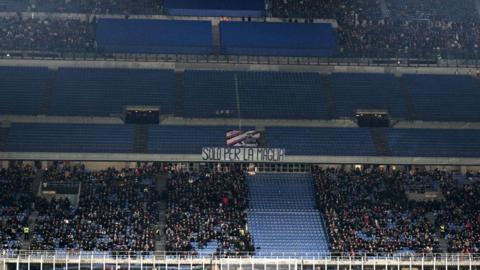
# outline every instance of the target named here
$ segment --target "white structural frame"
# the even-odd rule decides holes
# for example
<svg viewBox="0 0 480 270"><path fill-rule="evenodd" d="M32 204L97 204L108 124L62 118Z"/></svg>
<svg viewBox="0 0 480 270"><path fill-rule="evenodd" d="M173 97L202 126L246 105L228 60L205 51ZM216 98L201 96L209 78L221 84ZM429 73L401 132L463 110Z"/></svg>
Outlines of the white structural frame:
<svg viewBox="0 0 480 270"><path fill-rule="evenodd" d="M0 251L0 270L5 270L58 269L68 270L93 269L113 270L125 269L156 270L154 269L203 270L353 270L475 270L480 269L480 254L419 254L360 256L334 255L322 253L308 253L300 254L290 253L263 254L259 256L244 255L240 254L232 256L216 256L185 253L155 252L79 252L65 251L61 252L49 251L5 251Z"/></svg>

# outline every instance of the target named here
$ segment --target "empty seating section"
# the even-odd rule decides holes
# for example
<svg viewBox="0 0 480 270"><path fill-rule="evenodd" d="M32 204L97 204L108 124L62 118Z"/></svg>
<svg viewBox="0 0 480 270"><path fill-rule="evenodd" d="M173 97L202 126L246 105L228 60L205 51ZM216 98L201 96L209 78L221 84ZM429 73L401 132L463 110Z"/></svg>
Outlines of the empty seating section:
<svg viewBox="0 0 480 270"><path fill-rule="evenodd" d="M58 74L58 87L57 92L54 98L50 114L55 115L98 116L121 115L123 112L123 106L128 105L138 105L161 106L161 114L168 114L173 113L175 100L175 75L173 70L153 70L131 69L92 69L60 68Z"/></svg>
<svg viewBox="0 0 480 270"><path fill-rule="evenodd" d="M342 156L372 156L376 155L374 144L371 137L368 129L360 128L333 128L287 127L266 127L266 140L270 148L273 147L285 148L287 155L299 155Z"/></svg>
<svg viewBox="0 0 480 270"><path fill-rule="evenodd" d="M387 129L386 133L393 156L414 156L437 157L480 157L480 130L457 130L435 129Z"/></svg>
<svg viewBox="0 0 480 270"><path fill-rule="evenodd" d="M325 95L318 73L266 72L242 72L220 71L185 71L185 92L184 111L186 117L237 117L237 96L240 107L240 113L243 118L258 119L326 119L328 115Z"/></svg>
<svg viewBox="0 0 480 270"><path fill-rule="evenodd" d="M24 67L0 67L0 92L1 96L0 103L0 114L12 114L35 115L39 113L42 102L45 98L48 73L48 68Z"/></svg>
<svg viewBox="0 0 480 270"><path fill-rule="evenodd" d="M335 73L330 76L331 80L331 85L334 95L337 115L340 117L354 117L357 109L365 109L388 110L391 116L395 118L406 118L407 112L404 100L402 96L398 81L393 75L387 74L364 74L342 73Z"/></svg>
<svg viewBox="0 0 480 270"><path fill-rule="evenodd" d="M260 17L265 15L265 2L262 0L204 0L200 1L196 0L166 0L164 4L164 10L168 15L183 16L209 16L248 17L246 16L255 17Z"/></svg>
<svg viewBox="0 0 480 270"><path fill-rule="evenodd" d="M237 128L236 127L220 126L151 126L149 130L149 143L148 148L150 153L175 154L195 154L200 155L202 147L222 147L226 146L226 132ZM246 130L253 129L245 127Z"/></svg>
<svg viewBox="0 0 480 270"><path fill-rule="evenodd" d="M325 93L322 88L319 74L311 73L264 72L244 72L238 74L239 95L240 99L242 117L250 118L283 119L326 119L328 116Z"/></svg>
<svg viewBox="0 0 480 270"><path fill-rule="evenodd" d="M249 190L249 208L253 211L282 212L302 212L306 211L309 212L316 211L315 200L313 194L313 184L311 178L304 174L261 173L253 177L249 176L247 178L247 182Z"/></svg>
<svg viewBox="0 0 480 270"><path fill-rule="evenodd" d="M57 124L13 124L9 130L6 151L9 152L62 152L85 153L128 153L132 152L133 144L133 127L122 125L95 125Z"/></svg>
<svg viewBox="0 0 480 270"><path fill-rule="evenodd" d="M222 52L226 54L245 55L261 55L284 56L331 56L335 50L336 45L335 36L331 24L306 24L284 23L241 22L220 22L220 40Z"/></svg>
<svg viewBox="0 0 480 270"><path fill-rule="evenodd" d="M234 72L224 71L212 71L186 70L184 74L184 117L206 118L224 116L237 116L237 111Z"/></svg>
<svg viewBox="0 0 480 270"><path fill-rule="evenodd" d="M422 120L435 121L480 121L480 108L479 104L480 96L480 84L477 79L469 76L441 75L404 75L409 85L412 97L416 110L417 118Z"/></svg>
<svg viewBox="0 0 480 270"><path fill-rule="evenodd" d="M323 217L316 208L315 204L313 183L310 175L297 173L290 174L280 173L263 173L252 176L247 176L247 183L249 191L249 200L248 223L256 249L256 255L288 256L288 253L320 253L326 255L328 251L328 242L324 227Z"/></svg>
<svg viewBox="0 0 480 270"><path fill-rule="evenodd" d="M112 19L100 19L97 24L96 34L96 38L99 49L107 52L116 53L171 53L200 54L208 54L212 53L212 29L210 21L155 20L134 20Z"/></svg>

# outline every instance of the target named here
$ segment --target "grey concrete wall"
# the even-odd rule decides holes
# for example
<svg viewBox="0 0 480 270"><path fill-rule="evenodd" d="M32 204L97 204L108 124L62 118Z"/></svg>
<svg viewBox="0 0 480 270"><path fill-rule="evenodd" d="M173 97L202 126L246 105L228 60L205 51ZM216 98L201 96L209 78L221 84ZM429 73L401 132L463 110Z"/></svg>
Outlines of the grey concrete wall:
<svg viewBox="0 0 480 270"><path fill-rule="evenodd" d="M104 68L153 69L176 69L180 70L189 69L233 70L244 71L279 71L302 72L317 72L325 74L334 72L341 73L386 73L398 75L403 74L446 74L473 75L477 74L478 69L472 68L442 67L397 67L375 66L328 65L300 65L286 64L282 65L256 64L221 63L186 63L164 62L142 62L103 60L51 60L11 59L5 58L0 60L0 66L21 66L48 67L52 69L58 69L59 67L88 68Z"/></svg>

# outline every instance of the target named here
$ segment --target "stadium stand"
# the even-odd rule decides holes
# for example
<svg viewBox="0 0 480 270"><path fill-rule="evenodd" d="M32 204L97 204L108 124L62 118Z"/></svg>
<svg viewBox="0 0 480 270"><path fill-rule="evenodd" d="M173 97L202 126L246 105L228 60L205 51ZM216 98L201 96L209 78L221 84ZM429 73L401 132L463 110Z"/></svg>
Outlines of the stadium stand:
<svg viewBox="0 0 480 270"><path fill-rule="evenodd" d="M48 69L46 68L25 67L0 67L0 91L2 98L0 102L0 114L13 114L36 115L40 112L40 101L44 99L46 94L46 89Z"/></svg>
<svg viewBox="0 0 480 270"><path fill-rule="evenodd" d="M230 0L226 1L218 0L205 0L201 2L193 0L165 0L164 7L165 13L169 15L180 16L208 16L217 17L221 16L234 17L261 17L265 15L265 4L263 0Z"/></svg>
<svg viewBox="0 0 480 270"><path fill-rule="evenodd" d="M407 114L404 100L401 93L398 81L393 75L387 74L335 73L330 76L332 91L335 98L336 112L338 117L354 117L357 109L366 109L387 110L392 118L406 118Z"/></svg>
<svg viewBox="0 0 480 270"><path fill-rule="evenodd" d="M193 251L197 254L204 255L223 255L236 254L240 252L253 252L251 237L246 225L247 221L247 193L243 173L234 168L224 171L213 171L207 170L195 172L178 172L171 170L168 182L168 201L167 224L165 229L166 239L166 250L171 251Z"/></svg>
<svg viewBox="0 0 480 270"><path fill-rule="evenodd" d="M354 171L346 171L334 169L319 170L314 173L316 179L318 203L327 220L331 246L331 251L335 253L346 253L350 255L375 254L393 254L414 252L423 253L439 252L439 237L433 223L427 219L427 214L431 209L428 204L416 203L408 200L405 193L405 185L410 176L399 171L385 172L376 170Z"/></svg>
<svg viewBox="0 0 480 270"><path fill-rule="evenodd" d="M456 130L434 129L385 129L388 140L390 149L394 156L414 156L441 157L480 157L480 130Z"/></svg>
<svg viewBox="0 0 480 270"><path fill-rule="evenodd" d="M376 155L374 145L368 129L358 128L308 128L300 127L296 128L288 127L267 127L265 134L269 147L276 148L285 148L287 155L313 155L336 156L372 156Z"/></svg>
<svg viewBox="0 0 480 270"><path fill-rule="evenodd" d="M86 153L131 153L133 149L133 126L115 125L93 125L89 124L85 125L79 124L13 124L9 129L6 151L21 152L63 152Z"/></svg>
<svg viewBox="0 0 480 270"><path fill-rule="evenodd" d="M331 24L305 24L283 23L240 22L220 22L220 38L221 50L223 54L256 55L293 56L332 56L336 45L335 36Z"/></svg>
<svg viewBox="0 0 480 270"><path fill-rule="evenodd" d="M100 19L96 26L96 40L100 51L111 53L173 53L196 54L208 54L212 53L212 31L211 22L207 21L157 20L147 20Z"/></svg>
<svg viewBox="0 0 480 270"><path fill-rule="evenodd" d="M477 101L480 100L480 81L470 76L440 75L412 75L406 74L404 76L409 86L418 119L428 121L467 121L476 122L480 121L480 108Z"/></svg>
<svg viewBox="0 0 480 270"><path fill-rule="evenodd" d="M100 116L123 115L123 110L124 106L159 106L162 114L171 114L174 112L175 88L175 76L173 70L116 69L69 68L60 68L58 72L57 90L54 96L49 115Z"/></svg>
<svg viewBox="0 0 480 270"><path fill-rule="evenodd" d="M228 131L237 129L237 127L230 126L151 126L149 130L149 142L148 149L150 153L177 154L200 154L202 147L222 147L226 145L226 132ZM254 130L250 127L245 127L244 130Z"/></svg>
<svg viewBox="0 0 480 270"><path fill-rule="evenodd" d="M263 173L246 177L249 201L248 218L249 228L252 234L257 256L264 254L270 254L277 256L287 253L302 253L315 252L328 254L328 243L323 225L323 219L316 208L315 203L312 178L306 174L299 174Z"/></svg>
<svg viewBox="0 0 480 270"><path fill-rule="evenodd" d="M123 251L136 250L151 251L155 249L156 227L159 216L157 204L159 197L154 188L152 178L155 172L152 167L120 170L110 169L93 173L82 170L74 170L70 167L52 169L61 171L60 175L67 173L74 174L82 181L80 199L78 207L73 206L68 199L53 199L49 201L44 199L37 199L36 209L39 213L36 222L30 248L34 250L50 250L65 251L72 250ZM52 176L48 179L52 182Z"/></svg>
<svg viewBox="0 0 480 270"><path fill-rule="evenodd" d="M125 0L72 0L68 1L60 0L38 0L34 1L20 0L2 0L0 3L0 11L3 5L4 11L10 11L8 12L18 11L47 12L70 13L106 14L143 14L147 15L160 14L162 11L162 1L150 0L139 0L135 1Z"/></svg>
<svg viewBox="0 0 480 270"><path fill-rule="evenodd" d="M7 50L17 51L28 50L34 50L54 52L89 52L94 51L95 38L94 23L72 19L47 18L43 19L33 18L23 18L16 15L11 17L0 17L0 38L2 41L0 44L0 50Z"/></svg>
<svg viewBox="0 0 480 270"><path fill-rule="evenodd" d="M22 247L21 242L23 235L23 228L26 224L31 211L31 205L33 202L33 197L30 192L30 186L33 180L36 171L30 166L22 166L17 164L5 169L0 169L0 243L0 249L19 249Z"/></svg>
<svg viewBox="0 0 480 270"><path fill-rule="evenodd" d="M185 80L184 87L184 111L185 117L210 118L238 117L237 98L239 103L241 117L253 119L328 119L326 97L318 74L310 73L266 72L242 72L220 71L205 71L187 70L184 75Z"/></svg>

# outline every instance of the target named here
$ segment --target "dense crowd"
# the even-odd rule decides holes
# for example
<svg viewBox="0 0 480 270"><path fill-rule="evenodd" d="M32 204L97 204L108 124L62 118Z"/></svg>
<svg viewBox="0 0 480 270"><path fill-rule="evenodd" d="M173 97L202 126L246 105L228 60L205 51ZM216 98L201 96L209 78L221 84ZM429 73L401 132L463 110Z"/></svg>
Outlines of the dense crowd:
<svg viewBox="0 0 480 270"><path fill-rule="evenodd" d="M59 51L76 52L82 52L93 51L95 47L95 40L94 23L77 20L63 19L43 19L23 18L20 16L13 16L11 17L0 17L0 50L41 50L57 52Z"/></svg>
<svg viewBox="0 0 480 270"><path fill-rule="evenodd" d="M461 1L435 0L420 1L416 0L386 0L383 8L380 0L364 0L360 1L348 0L337 1L305 0L301 1L285 0L268 0L270 15L288 18L304 18L310 20L314 18L323 18L336 19L338 26L337 32L339 56L352 57L398 57L421 58L439 58L444 57L455 58L478 58L480 42L480 15L477 10L474 1L468 0Z"/></svg>
<svg viewBox="0 0 480 270"><path fill-rule="evenodd" d="M232 254L239 252L253 252L252 240L247 228L247 193L244 178L241 172L233 169L221 172L215 172L207 170L194 173L171 171L168 186L168 198L167 223L165 232L166 238L166 249L172 251L199 251L210 242L218 242L215 253L219 255Z"/></svg>
<svg viewBox="0 0 480 270"><path fill-rule="evenodd" d="M21 10L47 12L83 13L94 14L159 14L162 12L163 0L138 0L134 1L130 0L68 0L70 1L62 0L31 0L27 1L23 0L16 4L7 6L10 11L16 11Z"/></svg>
<svg viewBox="0 0 480 270"><path fill-rule="evenodd" d="M479 58L480 40L480 9L473 0L452 1L448 0L428 0L424 1L412 0L301 0L267 0L268 16L281 17L293 20L300 18L310 21L316 18L336 19L337 23L338 57L425 58L431 59L450 58ZM95 22L90 23L78 20L64 19L39 19L11 17L9 18L0 18L0 49L37 50L86 52L95 50ZM38 0L30 2L28 9L61 12L73 11L97 14L161 14L163 4L163 0L144 0L140 1L122 0Z"/></svg>
<svg viewBox="0 0 480 270"><path fill-rule="evenodd" d="M477 198L480 194L480 178L470 181L462 182L455 178L454 174L441 171L387 171L375 169L369 170L346 171L334 169L319 170L315 174L319 207L326 217L332 252L355 254L370 254L385 253L390 254L406 252L432 253L441 252L440 241L444 239L449 252L476 253L480 251L480 205ZM438 192L443 195L443 200L421 202L409 200L406 195L408 187L426 181L434 181L439 188Z"/></svg>
<svg viewBox="0 0 480 270"><path fill-rule="evenodd" d="M0 172L0 249L17 249L21 248L21 239L23 236L23 229L27 224L33 201L34 200L30 190L30 186L35 175L35 171L33 167L16 164L6 169L1 169Z"/></svg>
<svg viewBox="0 0 480 270"><path fill-rule="evenodd" d="M31 248L43 250L61 249L76 250L152 251L155 247L156 236L159 214L157 205L159 198L152 181L154 169L150 167L143 168L117 170L113 169L90 173L85 173L81 170L76 170L85 178L82 182L78 207L73 206L68 199L54 199L50 201L39 199L36 206L39 213L33 233ZM64 168L61 173L54 172L62 177L66 174L70 175L76 173ZM48 173L49 179L53 179L52 174Z"/></svg>

